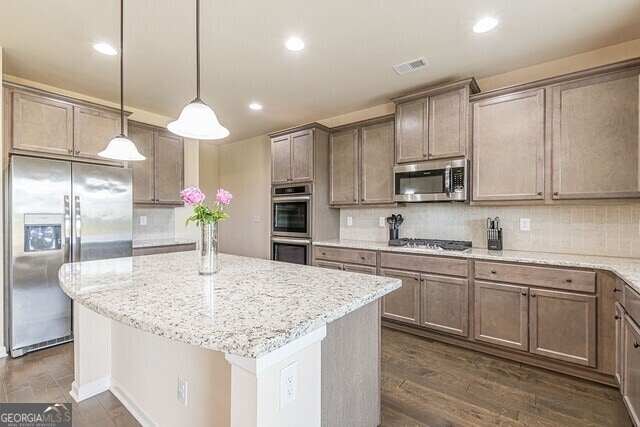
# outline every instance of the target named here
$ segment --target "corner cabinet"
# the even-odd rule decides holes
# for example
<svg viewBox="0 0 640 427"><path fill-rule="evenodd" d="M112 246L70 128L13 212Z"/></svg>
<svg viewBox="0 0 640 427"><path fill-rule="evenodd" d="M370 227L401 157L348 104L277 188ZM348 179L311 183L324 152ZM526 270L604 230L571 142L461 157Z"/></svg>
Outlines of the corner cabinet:
<svg viewBox="0 0 640 427"><path fill-rule="evenodd" d="M272 184L282 184L314 181L314 138L316 130L311 128L301 130L271 137L272 175Z"/></svg>
<svg viewBox="0 0 640 427"><path fill-rule="evenodd" d="M140 162L130 162L133 175L133 199L135 204L149 204L181 206L180 192L183 188L184 176L184 143L182 138L171 133L165 129L144 124L131 122L129 126L128 136L136 145L141 154L145 156L147 160Z"/></svg>
<svg viewBox="0 0 640 427"><path fill-rule="evenodd" d="M329 169L330 205L334 206L373 205L393 204L394 121L392 117L384 117L339 128L330 134L329 141L330 150Z"/></svg>
<svg viewBox="0 0 640 427"><path fill-rule="evenodd" d="M467 152L468 116L469 95L480 91L475 80L472 78L462 81L431 88L396 98L392 100L396 105L396 127L395 158L396 164L418 162L427 160L449 158L465 156Z"/></svg>
<svg viewBox="0 0 640 427"><path fill-rule="evenodd" d="M5 104L5 134L10 143L11 150L17 153L28 152L59 156L98 160L102 163L121 163L99 158L98 153L106 148L109 141L120 133L120 111L106 107L91 104L47 92L12 84L5 84L4 90ZM125 130L127 125L125 116Z"/></svg>

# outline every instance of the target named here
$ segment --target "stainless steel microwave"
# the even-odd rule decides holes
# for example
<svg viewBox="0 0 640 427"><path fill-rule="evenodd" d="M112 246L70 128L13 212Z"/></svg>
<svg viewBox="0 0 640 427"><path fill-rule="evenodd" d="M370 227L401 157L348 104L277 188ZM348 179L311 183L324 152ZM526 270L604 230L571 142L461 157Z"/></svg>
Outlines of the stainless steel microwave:
<svg viewBox="0 0 640 427"><path fill-rule="evenodd" d="M448 201L465 202L468 197L468 183L469 161L465 159L431 161L417 164L403 165L394 167L394 201L401 202L441 202Z"/></svg>

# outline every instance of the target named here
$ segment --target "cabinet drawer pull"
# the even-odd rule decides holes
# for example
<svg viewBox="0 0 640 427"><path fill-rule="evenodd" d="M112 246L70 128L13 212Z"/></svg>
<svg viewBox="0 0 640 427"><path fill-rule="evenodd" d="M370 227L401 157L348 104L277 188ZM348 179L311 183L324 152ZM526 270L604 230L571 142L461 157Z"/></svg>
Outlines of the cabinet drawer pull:
<svg viewBox="0 0 640 427"><path fill-rule="evenodd" d="M361 261L362 260L365 260L365 256L360 256Z"/></svg>
<svg viewBox="0 0 640 427"><path fill-rule="evenodd" d="M559 194L559 192L554 192L553 194L556 196L560 195Z"/></svg>
<svg viewBox="0 0 640 427"><path fill-rule="evenodd" d="M640 347L640 344L638 342L634 342L634 345L633 343L634 348L636 348Z"/></svg>
<svg viewBox="0 0 640 427"><path fill-rule="evenodd" d="M538 192L537 194L540 196L544 195L543 194L543 192Z"/></svg>
<svg viewBox="0 0 640 427"><path fill-rule="evenodd" d="M620 318L620 316L616 315L614 315L614 319L617 320L621 319Z"/></svg>
<svg viewBox="0 0 640 427"><path fill-rule="evenodd" d="M613 291L614 293L622 291L620 289L616 288L614 288Z"/></svg>
<svg viewBox="0 0 640 427"><path fill-rule="evenodd" d="M326 256L326 252L322 252L322 255L325 256Z"/></svg>
<svg viewBox="0 0 640 427"><path fill-rule="evenodd" d="M566 280L567 283L571 283L572 281L572 279L568 278Z"/></svg>
<svg viewBox="0 0 640 427"><path fill-rule="evenodd" d="M492 275L493 274L496 274L498 272L495 270L491 270Z"/></svg>

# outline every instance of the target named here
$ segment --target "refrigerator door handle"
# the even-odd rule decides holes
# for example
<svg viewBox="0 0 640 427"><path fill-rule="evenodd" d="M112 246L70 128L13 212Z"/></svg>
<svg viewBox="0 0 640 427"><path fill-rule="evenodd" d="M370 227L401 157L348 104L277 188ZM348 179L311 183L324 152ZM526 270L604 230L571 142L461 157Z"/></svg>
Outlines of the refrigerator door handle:
<svg viewBox="0 0 640 427"><path fill-rule="evenodd" d="M81 212L80 197L75 195L75 208L74 206L75 214L75 233L74 256L74 262L81 262Z"/></svg>
<svg viewBox="0 0 640 427"><path fill-rule="evenodd" d="M70 203L70 198L67 194L64 197L64 258L63 263L70 263L71 253L71 226Z"/></svg>

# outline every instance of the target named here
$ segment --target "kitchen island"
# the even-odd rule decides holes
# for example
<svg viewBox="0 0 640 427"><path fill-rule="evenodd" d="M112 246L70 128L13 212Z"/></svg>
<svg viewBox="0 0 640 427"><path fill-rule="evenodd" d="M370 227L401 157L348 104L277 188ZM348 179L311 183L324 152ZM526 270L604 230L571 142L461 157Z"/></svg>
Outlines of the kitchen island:
<svg viewBox="0 0 640 427"><path fill-rule="evenodd" d="M195 252L176 253L66 264L58 271L61 288L74 300L75 378L70 394L79 402L109 388L143 425L222 425L245 426L316 424L362 425L378 419L379 412L379 298L401 286L397 279L342 272L332 272L317 268L228 255L219 255L220 271L214 276L199 276ZM287 386L295 396L290 400L280 384L291 378ZM179 377L187 382L184 392L179 391Z"/></svg>

